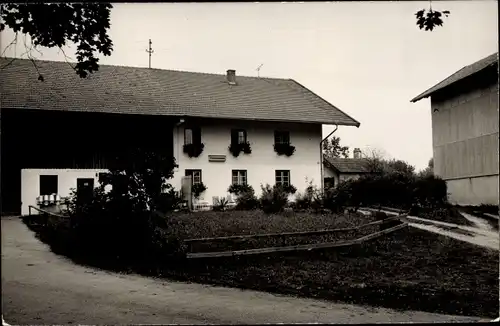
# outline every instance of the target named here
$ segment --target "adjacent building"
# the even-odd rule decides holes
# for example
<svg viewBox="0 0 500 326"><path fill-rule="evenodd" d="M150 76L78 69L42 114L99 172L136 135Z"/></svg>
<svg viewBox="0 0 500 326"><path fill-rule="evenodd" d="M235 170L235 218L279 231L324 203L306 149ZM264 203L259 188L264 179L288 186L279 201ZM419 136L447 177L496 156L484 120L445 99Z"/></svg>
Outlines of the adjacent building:
<svg viewBox="0 0 500 326"><path fill-rule="evenodd" d="M353 158L324 157L324 182L325 188L332 187L336 187L340 182L352 179L357 179L361 176L370 173L367 160L361 156L361 151L358 147L353 150Z"/></svg>
<svg viewBox="0 0 500 326"><path fill-rule="evenodd" d="M461 69L436 85L411 100L413 102L429 97L431 102L434 170L434 174L446 180L448 186L449 200L453 203L461 205L499 204L499 122L498 99L498 52Z"/></svg>

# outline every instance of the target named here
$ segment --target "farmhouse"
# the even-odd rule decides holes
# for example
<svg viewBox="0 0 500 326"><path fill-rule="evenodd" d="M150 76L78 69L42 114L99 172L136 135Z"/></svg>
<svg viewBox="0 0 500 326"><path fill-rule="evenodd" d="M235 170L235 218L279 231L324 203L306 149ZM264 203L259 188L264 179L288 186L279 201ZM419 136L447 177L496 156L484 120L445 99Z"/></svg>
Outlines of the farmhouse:
<svg viewBox="0 0 500 326"><path fill-rule="evenodd" d="M39 82L37 70L29 60L16 59L0 72L1 114L1 149L2 212L14 212L26 214L29 205L35 205L37 196L55 194L64 197L70 195L70 189L96 185L99 172L107 171L109 156L133 146L148 147L174 156L179 166L171 182L176 189L181 189L183 177L190 176L193 183L203 183L207 189L200 195L200 200L210 202L214 196L226 196L230 183L249 183L259 194L260 184L291 183L301 192L306 188L306 177L319 186L321 178L320 165L322 158L320 143L322 139L322 124L353 126L359 127L360 123L294 80L236 76L235 70L228 70L226 75L103 65L99 71L82 80L66 62L37 61L36 66L45 79ZM4 67L11 59L2 58L0 63Z"/></svg>
<svg viewBox="0 0 500 326"><path fill-rule="evenodd" d="M410 101L415 102L430 96L431 101L434 174L446 180L449 194L449 200L453 203L461 205L499 204L499 124L498 101L498 52L463 68Z"/></svg>
<svg viewBox="0 0 500 326"><path fill-rule="evenodd" d="M361 157L361 151L359 148L355 148L353 152L353 158L341 158L325 156L323 161L324 163L324 173L325 187L336 187L340 182L352 179L357 179L361 176L370 172L368 168L368 164L367 160Z"/></svg>

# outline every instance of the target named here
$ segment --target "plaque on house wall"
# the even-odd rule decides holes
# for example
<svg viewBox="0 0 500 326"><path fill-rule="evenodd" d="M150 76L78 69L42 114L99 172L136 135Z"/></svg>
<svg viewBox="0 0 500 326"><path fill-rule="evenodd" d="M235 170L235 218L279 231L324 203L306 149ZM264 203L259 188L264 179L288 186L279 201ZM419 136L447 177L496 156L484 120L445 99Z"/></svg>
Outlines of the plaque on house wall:
<svg viewBox="0 0 500 326"><path fill-rule="evenodd" d="M208 155L208 158L209 162L225 162L226 160L226 155Z"/></svg>

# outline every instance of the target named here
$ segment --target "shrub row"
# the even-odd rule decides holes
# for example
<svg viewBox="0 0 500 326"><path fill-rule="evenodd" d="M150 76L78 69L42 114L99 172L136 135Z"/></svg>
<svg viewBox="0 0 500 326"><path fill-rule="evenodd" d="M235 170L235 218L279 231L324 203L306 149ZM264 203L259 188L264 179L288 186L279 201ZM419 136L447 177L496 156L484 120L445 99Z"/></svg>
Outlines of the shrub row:
<svg viewBox="0 0 500 326"><path fill-rule="evenodd" d="M410 209L413 207L441 207L447 203L447 187L445 181L432 175L422 176L395 172L381 175L372 175L364 176L356 180L349 180L339 183L336 188L326 190L324 201L325 207L337 211L346 207L375 206L386 206L403 209Z"/></svg>

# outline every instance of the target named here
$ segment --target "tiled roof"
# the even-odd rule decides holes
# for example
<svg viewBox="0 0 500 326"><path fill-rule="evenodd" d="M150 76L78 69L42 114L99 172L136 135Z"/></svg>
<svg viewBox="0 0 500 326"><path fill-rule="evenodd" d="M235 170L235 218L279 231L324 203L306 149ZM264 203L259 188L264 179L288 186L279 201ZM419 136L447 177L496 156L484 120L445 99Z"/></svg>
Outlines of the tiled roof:
<svg viewBox="0 0 500 326"><path fill-rule="evenodd" d="M449 86L454 83L467 77L477 73L490 66L494 65L498 65L498 52L491 55L468 66L464 67L444 80L412 99L411 102L416 102L431 95L433 93L444 88Z"/></svg>
<svg viewBox="0 0 500 326"><path fill-rule="evenodd" d="M344 158L337 158L325 157L325 161L341 173L364 173L368 172L367 162L366 159Z"/></svg>
<svg viewBox="0 0 500 326"><path fill-rule="evenodd" d="M161 115L272 121L300 122L360 126L358 122L331 104L293 80L236 76L237 86L229 85L224 75L131 67L100 65L99 70L86 79L81 79L66 62L36 61L38 67L44 78L44 82L38 81L38 75L32 63L25 59L17 59L4 68L11 58L0 58L0 67L4 67L0 72L0 107L9 108L23 108L132 114Z"/></svg>

